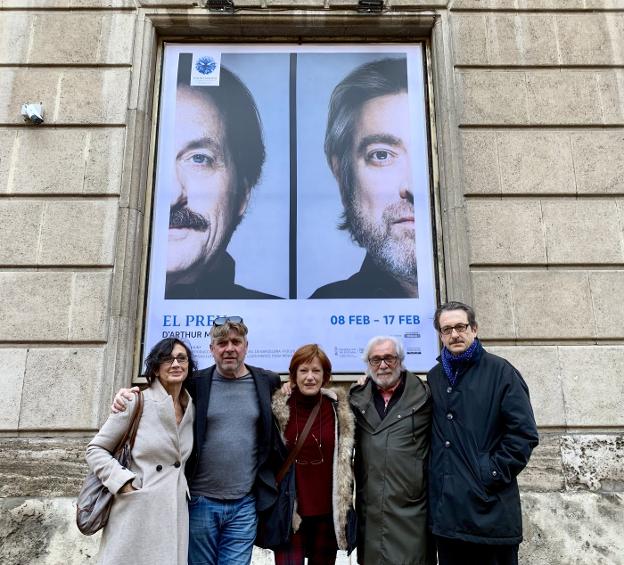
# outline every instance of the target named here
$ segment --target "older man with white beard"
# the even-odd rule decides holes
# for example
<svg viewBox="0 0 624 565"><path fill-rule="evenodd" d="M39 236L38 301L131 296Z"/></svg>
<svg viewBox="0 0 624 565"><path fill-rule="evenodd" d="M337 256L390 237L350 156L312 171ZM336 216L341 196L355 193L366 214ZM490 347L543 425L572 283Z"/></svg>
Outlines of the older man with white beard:
<svg viewBox="0 0 624 565"><path fill-rule="evenodd" d="M350 403L356 418L355 454L356 508L358 519L358 560L359 564L428 565L436 562L432 558L432 549L427 539L427 499L426 460L429 452L431 412L431 396L427 385L417 376L405 370L404 363L405 354L402 343L394 337L380 336L372 339L365 349L363 358L367 366L367 380L362 384L354 385L350 392Z"/></svg>
<svg viewBox="0 0 624 565"><path fill-rule="evenodd" d="M361 270L345 280L333 282L317 289L309 298L418 298L416 257L414 201L410 160L411 142L407 85L407 67L405 58L386 58L362 65L354 70L336 86L331 96L325 140L325 152L328 163L339 186L341 198L344 207L343 220L338 228L348 230L354 242L367 251Z"/></svg>

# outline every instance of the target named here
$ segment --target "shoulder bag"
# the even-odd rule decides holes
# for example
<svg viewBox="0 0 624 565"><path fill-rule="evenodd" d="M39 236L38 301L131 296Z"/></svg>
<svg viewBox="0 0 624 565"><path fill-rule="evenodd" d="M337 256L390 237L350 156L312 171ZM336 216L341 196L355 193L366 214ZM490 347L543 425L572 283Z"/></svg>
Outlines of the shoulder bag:
<svg viewBox="0 0 624 565"><path fill-rule="evenodd" d="M255 545L267 549L273 549L289 543L292 532L292 525L296 490L295 479L295 468L293 464L307 437L314 421L320 409L320 400L312 410L294 448L289 454L276 475L276 481L278 492L275 503L265 511L259 514L257 534Z"/></svg>
<svg viewBox="0 0 624 565"><path fill-rule="evenodd" d="M107 523L114 496L91 470L87 475L77 499L77 510L76 519L77 527L83 535L92 535L104 527ZM137 399L137 406L128 429L113 452L113 456L122 466L127 467L131 457L131 452L136 436L143 409L143 394L139 391Z"/></svg>

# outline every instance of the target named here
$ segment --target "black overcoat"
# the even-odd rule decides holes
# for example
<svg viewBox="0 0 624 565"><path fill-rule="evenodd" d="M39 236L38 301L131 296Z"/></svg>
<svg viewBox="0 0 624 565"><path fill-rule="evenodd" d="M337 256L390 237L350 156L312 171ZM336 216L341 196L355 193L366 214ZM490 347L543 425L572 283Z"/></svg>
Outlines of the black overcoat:
<svg viewBox="0 0 624 565"><path fill-rule="evenodd" d="M460 375L455 386L451 386L440 363L430 371L427 378L433 398L433 413L429 481L430 528L435 535L476 543L489 544L516 544L522 542L522 527L520 498L516 477L528 462L532 450L538 443L538 434L530 401L528 387L517 370L507 361L482 349Z"/></svg>

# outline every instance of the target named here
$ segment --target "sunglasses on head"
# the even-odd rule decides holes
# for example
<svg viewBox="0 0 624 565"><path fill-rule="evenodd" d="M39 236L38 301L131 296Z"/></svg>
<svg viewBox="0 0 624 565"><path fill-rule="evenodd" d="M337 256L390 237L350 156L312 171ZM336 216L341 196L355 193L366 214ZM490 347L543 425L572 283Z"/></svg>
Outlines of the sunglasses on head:
<svg viewBox="0 0 624 565"><path fill-rule="evenodd" d="M213 326L221 326L227 324L225 323L230 323L239 324L243 322L243 318L239 316L217 316L213 322Z"/></svg>

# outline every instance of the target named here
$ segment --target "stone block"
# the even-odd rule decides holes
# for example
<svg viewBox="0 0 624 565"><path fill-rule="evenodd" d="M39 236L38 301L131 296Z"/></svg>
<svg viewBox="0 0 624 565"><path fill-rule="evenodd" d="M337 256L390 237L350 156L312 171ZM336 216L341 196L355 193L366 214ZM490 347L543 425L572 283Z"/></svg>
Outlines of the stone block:
<svg viewBox="0 0 624 565"><path fill-rule="evenodd" d="M108 335L109 310L112 274L108 272L80 272L74 274L74 278L69 326L69 340L74 341L97 341L106 342Z"/></svg>
<svg viewBox="0 0 624 565"><path fill-rule="evenodd" d="M2 170L2 161L0 160L0 193L4 192L22 194L118 194L120 190L124 144L124 128L98 128L94 129L52 128L22 128L12 136L12 129L0 128L0 159L6 154L6 176Z"/></svg>
<svg viewBox="0 0 624 565"><path fill-rule="evenodd" d="M0 562L4 565L80 565L96 564L101 533L90 537L81 535L75 524L75 498L0 498Z"/></svg>
<svg viewBox="0 0 624 565"><path fill-rule="evenodd" d="M497 151L497 132L492 131L460 130L462 153L462 171L463 193L468 194L500 194L501 188L499 165L499 159Z"/></svg>
<svg viewBox="0 0 624 565"><path fill-rule="evenodd" d="M71 298L72 273L43 271L6 272L0 272L0 296L4 297L0 305L0 318L3 322L0 326L0 341L12 342L21 341L53 341L66 339L68 334L69 314Z"/></svg>
<svg viewBox="0 0 624 565"><path fill-rule="evenodd" d="M23 120L20 114L21 106L24 102L42 102L44 107L45 124L112 124L124 125L126 118L130 77L130 69L118 68L48 68L44 67L4 68L0 67L0 123L9 124L22 124Z"/></svg>
<svg viewBox="0 0 624 565"><path fill-rule="evenodd" d="M0 21L0 65L39 64L58 64L62 65L95 64L131 64L133 33L135 14L129 12L113 14L86 12L49 12L37 13L17 11L7 13Z"/></svg>
<svg viewBox="0 0 624 565"><path fill-rule="evenodd" d="M593 491L603 491L620 492L624 491L624 467L622 463L622 455L624 451L624 435L616 435L596 434L592 435L585 434L567 435L562 438L562 461L568 489L587 489Z"/></svg>
<svg viewBox="0 0 624 565"><path fill-rule="evenodd" d="M521 346L495 347L489 346L487 350L506 359L516 367L523 377L529 387L532 405L538 426L564 427L566 423L557 346Z"/></svg>
<svg viewBox="0 0 624 565"><path fill-rule="evenodd" d="M42 220L40 246L38 263L48 265L112 265L117 224L117 199L105 200L76 200L48 202L45 206Z"/></svg>
<svg viewBox="0 0 624 565"><path fill-rule="evenodd" d="M561 64L566 65L586 65L590 66L603 65L624 65L624 44L621 39L624 35L624 14L618 13L579 13L575 14L559 14L555 17Z"/></svg>
<svg viewBox="0 0 624 565"><path fill-rule="evenodd" d="M0 412L0 430L16 431L18 428L23 382L26 365L27 349L3 349L4 360L0 369L0 397L2 400L2 409ZM0 493L2 489L0 486Z"/></svg>
<svg viewBox="0 0 624 565"><path fill-rule="evenodd" d="M452 38L454 65L460 65L479 64L484 65L488 65L486 15L479 13L475 14L463 13L451 13L450 18Z"/></svg>
<svg viewBox="0 0 624 565"><path fill-rule="evenodd" d="M36 264L38 248L40 226L45 203L26 200L11 200L0 200L0 243L0 264L9 265L31 265Z"/></svg>
<svg viewBox="0 0 624 565"><path fill-rule="evenodd" d="M574 132L570 134L573 161L578 193L605 194L619 194L624 193L624 153L622 149L624 145L624 134L620 131L601 131L594 130L585 132Z"/></svg>
<svg viewBox="0 0 624 565"><path fill-rule="evenodd" d="M582 198L570 200L566 199L542 200L543 219L545 229L548 264L575 264L584 263L595 264L624 263L624 243L622 239L622 228L620 224L616 202L612 200Z"/></svg>
<svg viewBox="0 0 624 565"><path fill-rule="evenodd" d="M472 271L473 300L479 326L479 336L483 339L512 339L516 337L516 325L513 308L513 295L510 274L503 272L481 271Z"/></svg>
<svg viewBox="0 0 624 565"><path fill-rule="evenodd" d="M104 385L103 380L104 350L100 348L89 347L85 348L42 348L29 350L27 359L19 427L23 430L72 430L97 429L98 415L102 407L101 391Z"/></svg>
<svg viewBox="0 0 624 565"><path fill-rule="evenodd" d="M614 565L621 562L620 558L624 553L624 539L621 535L621 509L624 502L624 494L598 494L587 492L552 492L546 493L522 492L524 541L520 547L519 562L534 565Z"/></svg>
<svg viewBox="0 0 624 565"><path fill-rule="evenodd" d="M558 61L557 42L554 16L547 13L534 14L484 13L472 14L468 12L452 14L455 65L476 65L485 66L489 65L504 66L557 65Z"/></svg>
<svg viewBox="0 0 624 565"><path fill-rule="evenodd" d="M624 399L624 379L622 379L622 369L624 365L624 346L571 346L563 349L560 358L564 399L568 427L590 426L595 427L624 427L624 414L622 410L622 399Z"/></svg>
<svg viewBox="0 0 624 565"><path fill-rule="evenodd" d="M567 132L555 131L526 130L522 131L497 131L497 144L500 172L501 193L506 194L575 194L576 190L570 138Z"/></svg>
<svg viewBox="0 0 624 565"><path fill-rule="evenodd" d="M87 437L70 437L66 436L45 438L37 437L8 437L0 438L0 498L42 496L50 497L77 496L87 472L85 457L86 446L94 434Z"/></svg>
<svg viewBox="0 0 624 565"><path fill-rule="evenodd" d="M617 80L620 70L595 71L591 70L549 70L530 71L526 73L527 99L529 123L536 124L560 124L564 125L581 124L614 124L622 122L620 103L617 97Z"/></svg>
<svg viewBox="0 0 624 565"><path fill-rule="evenodd" d="M527 90L524 71L497 71L480 70L460 70L455 73L458 90L458 101L460 102L459 121L461 125L506 124L529 124L529 116L527 112Z"/></svg>
<svg viewBox="0 0 624 565"><path fill-rule="evenodd" d="M2 0L2 7L6 9L8 8L27 9L39 8L54 9L62 8L67 10L77 8L136 8L136 0ZM166 3L161 0L161 3Z"/></svg>
<svg viewBox="0 0 624 565"><path fill-rule="evenodd" d="M624 301L619 298L624 288L624 270L614 271L593 271L589 273L589 283L595 317L596 331L596 336L602 338L614 338L619 339L624 338Z"/></svg>
<svg viewBox="0 0 624 565"><path fill-rule="evenodd" d="M541 430L539 434L539 444L533 451L527 467L522 471L518 477L518 483L521 491L538 491L545 492L550 491L563 490L564 486L564 479L561 461L560 434L556 433L548 433Z"/></svg>
<svg viewBox="0 0 624 565"><path fill-rule="evenodd" d="M488 200L469 200L467 204L467 213L471 251L471 264L533 264L546 262L546 250L543 231L540 205L539 201L527 200L505 199L504 201L487 199Z"/></svg>
<svg viewBox="0 0 624 565"><path fill-rule="evenodd" d="M569 10L618 9L624 8L624 0L454 0L453 5L453 9L458 10L468 10L472 9L481 10L489 9L494 10L511 10L520 12L534 10L551 10L555 11L564 9Z"/></svg>
<svg viewBox="0 0 624 565"><path fill-rule="evenodd" d="M514 301L514 316L518 338L525 339L593 338L595 334L594 319L587 273L580 271L571 271L556 270L552 271L521 271L510 273L511 284Z"/></svg>

